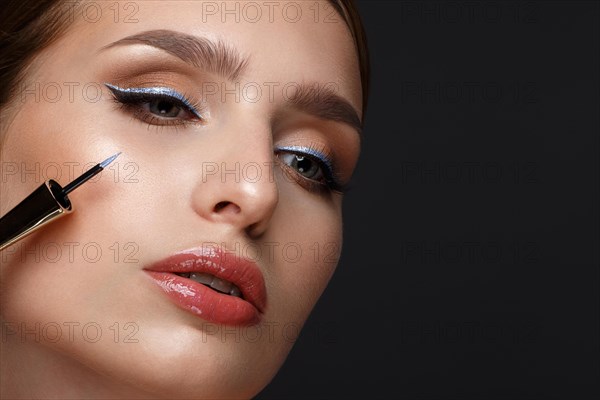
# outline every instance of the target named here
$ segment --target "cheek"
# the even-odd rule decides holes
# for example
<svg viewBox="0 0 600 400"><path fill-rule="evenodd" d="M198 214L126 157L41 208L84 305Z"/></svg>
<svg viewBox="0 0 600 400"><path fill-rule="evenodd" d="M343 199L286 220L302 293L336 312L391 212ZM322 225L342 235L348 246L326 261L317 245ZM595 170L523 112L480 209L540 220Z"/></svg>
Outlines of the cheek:
<svg viewBox="0 0 600 400"><path fill-rule="evenodd" d="M299 188L282 184L280 188L280 204L273 218L273 231L272 242L277 243L274 252L278 257L269 280L277 286L269 289L281 295L276 299L283 304L277 304L277 308L284 310L281 320L294 322L302 325L326 287L335 270L340 256L342 241L341 199L336 199L329 204L316 197L298 196Z"/></svg>
<svg viewBox="0 0 600 400"><path fill-rule="evenodd" d="M136 351L136 357L146 356L146 352L121 340L115 342L115 334L130 334L133 327L140 329L135 338L142 343L151 343L156 349L164 336L153 335L149 326L163 326L174 321L146 316L150 301L139 271L141 265L164 254L166 237L175 236L172 222L174 201L186 198L169 189L168 181L175 182L169 174L161 173L149 146L137 146L123 130L122 121L111 120L101 107L92 103L64 102L53 104L32 101L25 104L7 132L2 149L2 161L17 166L15 173L4 177L0 189L0 203L3 214L47 179L54 179L64 186L91 166L119 150L124 152L110 167L69 195L75 211L0 253L0 313L2 320L21 328L33 329L39 326L43 339L53 339L54 331L43 331L57 326L63 331L59 341L46 343L101 367L130 366L126 355ZM83 333L87 325L92 339L99 328L101 334L98 342L88 342ZM73 324L75 339L70 341L68 324ZM38 340L30 335L27 340Z"/></svg>
<svg viewBox="0 0 600 400"><path fill-rule="evenodd" d="M118 297L119 289L111 297L102 292L107 287L115 288L117 283L113 272L126 258L133 259L141 237L136 230L128 230L127 221L137 220L136 229L146 224L140 199L149 198L136 189L133 178L141 180L139 163L135 163L125 154L116 163L69 195L75 211L2 252L2 260L0 272L3 315L40 321L77 319L94 320L94 313L108 308L109 302L100 300ZM121 147L107 132L116 129L95 102L69 101L68 96L56 102L38 101L32 96L22 106L5 135L2 147L2 161L15 167L12 174L4 176L0 190L2 214L6 212L48 179L54 179L64 186L92 166ZM65 296L78 300L68 302Z"/></svg>

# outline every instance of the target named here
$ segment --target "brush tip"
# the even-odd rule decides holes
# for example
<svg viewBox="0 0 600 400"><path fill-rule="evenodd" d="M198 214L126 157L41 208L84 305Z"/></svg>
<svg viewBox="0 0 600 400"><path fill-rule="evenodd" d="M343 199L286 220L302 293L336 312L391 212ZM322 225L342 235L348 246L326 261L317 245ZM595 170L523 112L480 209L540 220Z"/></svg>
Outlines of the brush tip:
<svg viewBox="0 0 600 400"><path fill-rule="evenodd" d="M122 152L119 152L108 158L99 164L101 168L104 168L114 161L121 153Z"/></svg>

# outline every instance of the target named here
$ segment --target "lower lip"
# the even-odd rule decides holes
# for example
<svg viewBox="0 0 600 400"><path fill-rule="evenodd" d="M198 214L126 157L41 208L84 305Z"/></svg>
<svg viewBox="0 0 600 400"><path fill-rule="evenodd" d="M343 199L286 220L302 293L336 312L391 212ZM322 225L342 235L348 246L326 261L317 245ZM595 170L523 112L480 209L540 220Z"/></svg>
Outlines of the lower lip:
<svg viewBox="0 0 600 400"><path fill-rule="evenodd" d="M212 289L202 284L172 273L151 271L145 271L159 286L176 305L185 310L190 312L208 322L236 326L247 326L254 325L260 322L260 313L252 304L238 297L219 293Z"/></svg>

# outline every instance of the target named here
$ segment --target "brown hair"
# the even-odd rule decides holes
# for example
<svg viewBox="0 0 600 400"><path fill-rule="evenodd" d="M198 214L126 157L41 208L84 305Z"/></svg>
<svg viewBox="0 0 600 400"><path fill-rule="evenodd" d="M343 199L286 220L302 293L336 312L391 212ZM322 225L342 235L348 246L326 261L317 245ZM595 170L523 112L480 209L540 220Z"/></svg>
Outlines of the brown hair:
<svg viewBox="0 0 600 400"><path fill-rule="evenodd" d="M0 109L6 105L14 93L15 89L23 78L30 63L36 54L57 39L68 27L68 14L61 11L62 0L9 0L0 10Z"/></svg>
<svg viewBox="0 0 600 400"><path fill-rule="evenodd" d="M16 88L25 76L29 65L37 53L51 44L69 27L69 23L73 16L60 7L64 2L60 0L9 0L0 9L0 111L7 105L14 94ZM327 0L344 19L353 37L356 46L360 69L363 98L363 121L368 98L370 67L366 36L360 16L353 0ZM76 2L70 2L70 7Z"/></svg>

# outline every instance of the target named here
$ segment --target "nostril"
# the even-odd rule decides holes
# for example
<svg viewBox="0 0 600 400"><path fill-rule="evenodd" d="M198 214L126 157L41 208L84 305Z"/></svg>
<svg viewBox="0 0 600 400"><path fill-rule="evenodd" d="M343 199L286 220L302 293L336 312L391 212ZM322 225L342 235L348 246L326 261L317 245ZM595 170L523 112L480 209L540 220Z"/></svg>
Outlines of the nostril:
<svg viewBox="0 0 600 400"><path fill-rule="evenodd" d="M214 212L218 212L220 211L227 206L231 202L223 201L215 205L214 210Z"/></svg>
<svg viewBox="0 0 600 400"><path fill-rule="evenodd" d="M222 211L226 208L229 208L231 213L232 212L238 213L241 211L239 207L235 204L228 201L224 201L217 203L214 208L214 213L218 213Z"/></svg>

